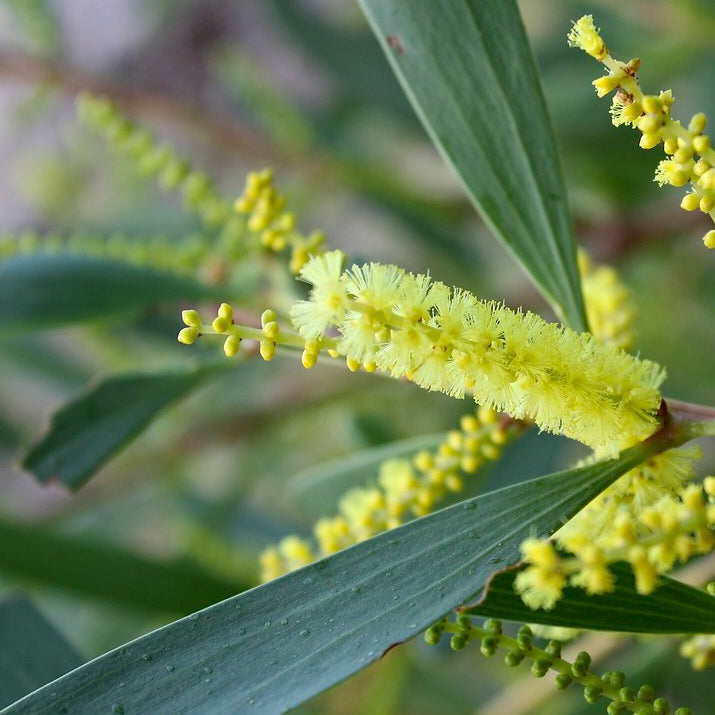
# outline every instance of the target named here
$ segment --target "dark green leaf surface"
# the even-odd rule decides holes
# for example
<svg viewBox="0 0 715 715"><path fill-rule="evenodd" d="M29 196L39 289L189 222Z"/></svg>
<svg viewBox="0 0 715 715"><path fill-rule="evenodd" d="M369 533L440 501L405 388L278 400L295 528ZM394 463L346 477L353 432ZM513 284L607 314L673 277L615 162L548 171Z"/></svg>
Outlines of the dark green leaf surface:
<svg viewBox="0 0 715 715"><path fill-rule="evenodd" d="M46 434L30 448L22 461L22 466L43 483L58 481L73 489L77 489L114 454L142 431L157 415L161 410L188 393L219 368L214 364L206 367L188 367L163 373L132 373L108 378L92 386L78 398L66 404L52 416Z"/></svg>
<svg viewBox="0 0 715 715"><path fill-rule="evenodd" d="M715 633L715 599L704 591L686 585L667 577L662 577L658 588L648 596L637 593L631 568L628 564L620 563L610 567L616 578L614 592L590 597L583 589L570 587L565 589L563 597L551 611L529 609L514 591L513 585L516 572L512 570L497 574L490 580L479 604L466 610L474 614L516 621L585 629L642 633Z"/></svg>
<svg viewBox="0 0 715 715"><path fill-rule="evenodd" d="M351 488L371 484L377 481L379 466L383 461L390 459L409 458L422 449L435 449L445 438L445 433L437 433L398 441L361 451L320 464L300 472L292 477L287 484L289 495L306 514L316 517L325 516L334 510L340 498Z"/></svg>
<svg viewBox="0 0 715 715"><path fill-rule="evenodd" d="M535 63L531 54L515 0L454 0L438 3L418 3L407 0L359 0L404 89L434 143L459 176L467 192L487 224L528 273L567 324L577 330L587 329L563 178Z"/></svg>
<svg viewBox="0 0 715 715"><path fill-rule="evenodd" d="M39 254L20 256L0 262L0 321L6 330L34 330L129 313L163 301L194 300L213 296L208 288L191 279L119 262L71 255Z"/></svg>
<svg viewBox="0 0 715 715"><path fill-rule="evenodd" d="M119 604L161 613L188 613L235 594L246 588L245 584L231 582L206 572L193 563L179 560L158 561L112 545L66 535L0 517L0 572Z"/></svg>
<svg viewBox="0 0 715 715"><path fill-rule="evenodd" d="M26 598L20 595L13 595L0 601L0 707L4 707L49 682L81 665L85 661L64 638Z"/></svg>
<svg viewBox="0 0 715 715"><path fill-rule="evenodd" d="M622 458L544 477L474 498L397 528L156 631L99 658L4 710L4 715L56 713L62 706L75 715L109 712L115 703L130 714L157 713L219 715L238 713L280 713L300 704L381 657L386 651L412 637L449 610L479 593L493 569L518 561L520 542L529 535L549 535L620 475L653 452L653 448L638 446L625 453Z"/></svg>

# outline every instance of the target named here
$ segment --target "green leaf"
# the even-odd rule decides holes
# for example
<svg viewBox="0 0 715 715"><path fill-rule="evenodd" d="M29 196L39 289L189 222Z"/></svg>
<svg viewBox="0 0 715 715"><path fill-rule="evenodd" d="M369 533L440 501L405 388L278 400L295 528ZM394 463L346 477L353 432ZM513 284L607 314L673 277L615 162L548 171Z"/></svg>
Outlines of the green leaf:
<svg viewBox="0 0 715 715"><path fill-rule="evenodd" d="M446 3L416 3L409 0L359 0L362 7L408 97L435 145L459 176L468 195L492 231L520 263L565 322L578 331L587 329L564 183L539 78L515 0L456 0Z"/></svg>
<svg viewBox="0 0 715 715"><path fill-rule="evenodd" d="M235 594L246 588L246 584L226 580L205 571L193 563L183 560L158 560L146 557L113 545L62 534L41 527L33 526L0 517L0 572L122 605L155 612L188 613Z"/></svg>
<svg viewBox="0 0 715 715"><path fill-rule="evenodd" d="M130 373L109 378L90 386L88 390L53 414L46 434L29 449L20 464L43 483L57 481L72 489L79 488L114 454L140 433L162 410L197 387L201 382L221 369L216 363L204 366L194 366L158 373Z"/></svg>
<svg viewBox="0 0 715 715"><path fill-rule="evenodd" d="M334 510L340 498L352 487L363 486L377 480L380 464L387 459L409 458L421 449L435 449L445 438L445 432L401 440L377 447L364 450L320 464L302 471L291 477L287 484L288 494L306 514L316 517L324 516Z"/></svg>
<svg viewBox="0 0 715 715"><path fill-rule="evenodd" d="M589 596L582 588L566 587L563 597L551 611L529 609L515 592L513 586L517 571L513 569L498 573L489 581L479 603L465 610L470 613L509 620L584 629L641 633L715 633L715 599L705 592L664 576L660 580L658 588L649 595L639 594L636 590L632 570L628 564L618 563L610 568L616 578L614 591L608 594Z"/></svg>
<svg viewBox="0 0 715 715"><path fill-rule="evenodd" d="M130 313L163 301L194 300L213 297L212 291L194 280L163 272L119 262L64 254L35 254L16 257L0 262L0 322L6 330L34 330Z"/></svg>
<svg viewBox="0 0 715 715"><path fill-rule="evenodd" d="M34 690L81 665L85 661L65 639L26 598L20 595L14 595L0 601L0 707L4 707Z"/></svg>
<svg viewBox="0 0 715 715"><path fill-rule="evenodd" d="M548 476L479 496L387 532L149 634L99 658L34 693L2 712L6 715L54 715L61 706L78 715L111 711L112 704L119 704L128 712L202 713L206 715L240 712L272 715L293 708L381 657L388 650L412 637L449 610L476 596L494 569L518 561L520 542L529 535L549 535L618 477L661 446L653 443L629 449L621 458Z"/></svg>

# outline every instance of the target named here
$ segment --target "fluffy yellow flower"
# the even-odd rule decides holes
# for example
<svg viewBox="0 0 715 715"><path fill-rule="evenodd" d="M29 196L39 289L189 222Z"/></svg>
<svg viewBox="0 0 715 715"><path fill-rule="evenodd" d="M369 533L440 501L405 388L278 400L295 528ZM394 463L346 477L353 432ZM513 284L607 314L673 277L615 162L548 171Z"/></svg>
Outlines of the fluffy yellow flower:
<svg viewBox="0 0 715 715"><path fill-rule="evenodd" d="M336 268L343 255L335 250L310 259L300 276L314 286L309 300L299 303L292 312L293 324L304 338L319 339L318 328L335 328L341 335L336 350L354 364L369 364L396 377L407 377L422 387L460 397L469 389L477 402L520 419L531 419L543 430L564 434L592 446L612 453L635 440L646 438L654 429L661 398L657 389L664 378L664 370L654 363L635 358L592 337L546 321L532 313L515 312L495 302L480 301L465 290L451 289L425 276L410 274L399 268L374 263L352 268L342 274L342 293L338 286ZM340 308L337 312L326 309L326 292Z"/></svg>

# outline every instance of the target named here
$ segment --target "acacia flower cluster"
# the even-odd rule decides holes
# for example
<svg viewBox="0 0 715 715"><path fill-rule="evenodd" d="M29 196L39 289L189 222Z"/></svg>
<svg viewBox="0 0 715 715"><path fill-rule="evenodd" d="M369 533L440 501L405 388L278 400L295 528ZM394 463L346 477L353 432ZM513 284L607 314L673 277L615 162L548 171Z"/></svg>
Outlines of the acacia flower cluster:
<svg viewBox="0 0 715 715"><path fill-rule="evenodd" d="M273 182L273 173L269 168L258 172L250 172L247 176L244 192L235 202L234 207L239 213L248 215L248 229L260 236L261 245L275 252L283 252L287 247L291 247L291 256L289 266L291 272L297 274L310 257L322 252L325 238L323 232L315 231L306 236L297 231L295 214L284 210L286 202L285 196L277 191Z"/></svg>
<svg viewBox="0 0 715 715"><path fill-rule="evenodd" d="M475 414L467 414L462 417L459 430L452 430L434 453L423 449L412 459L389 459L380 465L376 485L350 489L338 503L338 515L317 520L313 531L317 549L308 540L293 536L286 537L276 546L263 551L260 558L262 580L267 581L389 529L395 528L410 518L427 514L449 493L460 493L464 487L464 474L474 474L487 464L499 458L505 446L523 429L523 425L505 420L488 408L479 408Z"/></svg>
<svg viewBox="0 0 715 715"><path fill-rule="evenodd" d="M394 377L406 377L424 388L459 397L470 391L478 403L516 418L534 421L542 430L563 434L611 454L634 440L644 439L654 430L661 398L657 388L665 377L662 368L562 326L548 323L534 313L513 311L498 303L478 300L471 293L436 282L428 276L409 273L395 266L372 263L342 271L343 254L336 250L311 259L299 275L312 285L310 300L298 302L290 312L294 325L306 340L323 340L327 330L336 328L340 335L336 348L352 368L380 369Z"/></svg>
<svg viewBox="0 0 715 715"><path fill-rule="evenodd" d="M572 664L561 657L561 642L552 639L543 649L534 645L532 630L527 626L522 626L515 639L505 635L500 621L489 619L482 628L467 614L459 614L453 623L443 619L432 626L425 632L425 641L433 645L439 642L443 633L451 633L450 644L453 650L460 650L473 641L480 641L480 650L483 655L493 657L501 647L507 650L504 660L508 667L517 667L524 661L531 662L530 673L539 679L551 671L556 672L555 685L558 690L565 690L575 683L583 686L584 699L590 704L595 704L602 698L610 700L607 710L608 715L620 715L631 712L641 715L665 715L671 711L666 698L656 696L653 686L643 684L637 691L626 685L626 675L619 671L610 671L598 676L591 671L591 657L585 650L578 653ZM675 710L674 715L690 715L690 708L681 707Z"/></svg>
<svg viewBox="0 0 715 715"><path fill-rule="evenodd" d="M581 587L591 594L608 593L615 585L608 565L621 561L628 561L633 568L637 590L644 594L652 592L657 585L658 574L669 570L678 560L683 562L695 555L710 552L715 546L715 476L705 478L703 485L692 484L680 490L677 496L664 496L651 505L633 512L617 511L612 527L595 535L581 523L574 528L571 524L557 534L557 543L570 553L561 553L550 540L530 539L522 543L522 551L527 568L518 574L515 584L525 603L533 608L551 609L562 596L564 587L568 584Z"/></svg>
<svg viewBox="0 0 715 715"><path fill-rule="evenodd" d="M296 303L290 313L299 336L279 330L273 319L275 335L231 324L229 318L208 328L192 311L190 327L179 335L181 342L191 342L204 332L227 333L226 355L235 354L240 338L260 339L262 356L273 355L271 343L304 347L303 364L311 368L324 346L333 357L344 356L350 369L380 370L396 378L407 378L422 387L460 398L470 392L477 403L519 419L532 421L543 430L566 435L608 455L647 437L656 427L661 398L658 388L665 376L663 369L653 362L637 358L587 335L545 321L534 313L513 311L493 301L480 301L469 292L433 281L428 275L408 273L397 266L370 263L343 271L344 254L336 250L312 257L300 272L300 277L312 285L310 299ZM328 330L337 330L339 337L326 336Z"/></svg>
<svg viewBox="0 0 715 715"><path fill-rule="evenodd" d="M666 183L678 187L690 184L690 189L681 202L681 208L690 211L699 209L715 220L715 154L709 137L704 132L707 121L705 114L696 113L685 128L678 120L671 119L670 112L674 97L671 90L661 91L657 96L643 94L636 77L641 60L633 59L626 63L616 60L611 56L590 15L585 15L575 22L568 36L569 45L580 48L603 64L608 70L608 74L592 82L600 98L617 89L611 108L612 121L615 126L626 124L641 130L640 147L650 150L662 143L665 152L670 158L660 162L654 178L661 186ZM715 230L709 230L702 239L708 248L715 248Z"/></svg>

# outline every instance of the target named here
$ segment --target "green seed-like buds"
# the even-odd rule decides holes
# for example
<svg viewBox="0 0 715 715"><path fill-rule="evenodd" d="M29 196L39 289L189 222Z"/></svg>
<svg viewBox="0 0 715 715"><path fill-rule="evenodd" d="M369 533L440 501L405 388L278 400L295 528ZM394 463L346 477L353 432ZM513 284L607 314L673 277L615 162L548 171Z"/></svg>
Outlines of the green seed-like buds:
<svg viewBox="0 0 715 715"><path fill-rule="evenodd" d="M655 696L655 692L653 687L649 685L644 685L639 688L637 696L640 699L648 702L652 702Z"/></svg>
<svg viewBox="0 0 715 715"><path fill-rule="evenodd" d="M568 688L574 680L570 676L566 674L561 673L555 677L555 684L556 688L560 690L564 690Z"/></svg>
<svg viewBox="0 0 715 715"><path fill-rule="evenodd" d="M499 637L494 635L490 635L483 638L481 642L480 650L482 654L489 657L495 654L499 644Z"/></svg>
<svg viewBox="0 0 715 715"><path fill-rule="evenodd" d="M551 661L544 659L537 659L532 665L531 669L531 673L536 677L544 677L548 671L551 666Z"/></svg>
<svg viewBox="0 0 715 715"><path fill-rule="evenodd" d="M599 699L603 691L601 687L594 685L587 685L584 690L584 697L586 701L590 704L595 704Z"/></svg>
<svg viewBox="0 0 715 715"><path fill-rule="evenodd" d="M632 688L628 687L622 687L619 691L619 697L622 702L626 702L628 703L633 702L634 698L635 698L635 694Z"/></svg>
<svg viewBox="0 0 715 715"><path fill-rule="evenodd" d="M625 683L625 674L620 671L616 671L610 674L609 681L610 685L614 688L619 689L623 687Z"/></svg>
<svg viewBox="0 0 715 715"><path fill-rule="evenodd" d="M545 649L548 655L554 658L561 658L561 650L562 646L560 641L554 640L550 640Z"/></svg>
<svg viewBox="0 0 715 715"><path fill-rule="evenodd" d="M524 658L524 653L518 650L516 650L508 653L505 657L505 662L507 666L512 667L516 667L521 663Z"/></svg>
<svg viewBox="0 0 715 715"><path fill-rule="evenodd" d="M460 650L464 648L466 644L468 639L466 635L462 633L460 633L452 636L450 640L450 646L454 651Z"/></svg>
<svg viewBox="0 0 715 715"><path fill-rule="evenodd" d="M484 629L492 633L498 634L502 634L502 625L501 621L494 619L488 619L484 625Z"/></svg>
<svg viewBox="0 0 715 715"><path fill-rule="evenodd" d="M653 708L657 715L668 715L670 711L669 705L666 699L659 696L653 703Z"/></svg>

